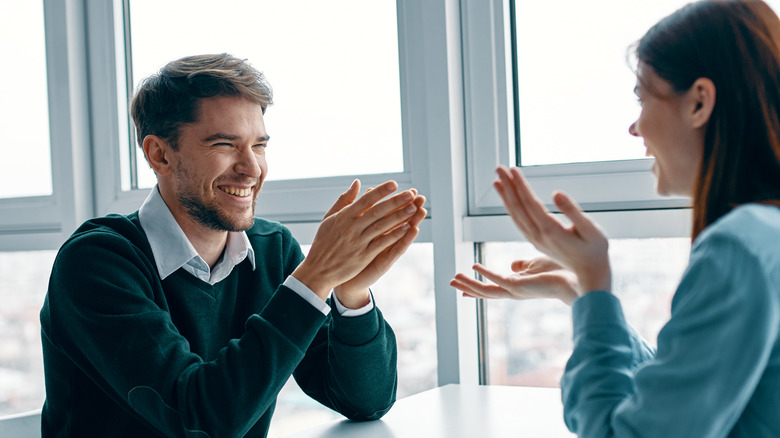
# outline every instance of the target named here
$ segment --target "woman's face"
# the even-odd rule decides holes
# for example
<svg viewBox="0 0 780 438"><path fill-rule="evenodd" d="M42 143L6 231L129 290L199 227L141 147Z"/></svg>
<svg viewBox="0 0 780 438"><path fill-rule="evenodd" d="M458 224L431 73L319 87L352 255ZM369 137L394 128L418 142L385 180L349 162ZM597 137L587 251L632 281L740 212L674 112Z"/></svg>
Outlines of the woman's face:
<svg viewBox="0 0 780 438"><path fill-rule="evenodd" d="M646 156L655 157L653 172L657 179L657 192L662 195L676 195L692 197L699 171L703 154L704 134L705 129L698 127L694 124L691 116L697 104L692 89L681 94L675 93L670 83L659 77L650 66L640 63L635 91L641 105L641 112L638 119L630 126L629 131L632 135L643 138L646 149Z"/></svg>

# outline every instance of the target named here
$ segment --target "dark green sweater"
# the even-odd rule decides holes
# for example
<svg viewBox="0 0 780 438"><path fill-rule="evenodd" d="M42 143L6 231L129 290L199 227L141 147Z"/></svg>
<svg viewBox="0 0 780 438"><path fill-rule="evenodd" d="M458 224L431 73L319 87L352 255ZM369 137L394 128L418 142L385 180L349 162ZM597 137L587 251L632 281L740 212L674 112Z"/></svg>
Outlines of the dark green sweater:
<svg viewBox="0 0 780 438"><path fill-rule="evenodd" d="M180 269L161 282L147 239L135 213L127 216L112 215L86 222L63 245L54 263L41 320L47 398L43 408L43 437L137 437L160 436L193 437L265 437L279 392L292 373L306 394L351 419L377 419L395 402L397 352L394 334L377 308L359 317L341 317L335 309L327 317L281 283L304 258L297 242L283 225L258 219L247 234L257 257L255 271L246 259L224 280L212 286Z"/></svg>

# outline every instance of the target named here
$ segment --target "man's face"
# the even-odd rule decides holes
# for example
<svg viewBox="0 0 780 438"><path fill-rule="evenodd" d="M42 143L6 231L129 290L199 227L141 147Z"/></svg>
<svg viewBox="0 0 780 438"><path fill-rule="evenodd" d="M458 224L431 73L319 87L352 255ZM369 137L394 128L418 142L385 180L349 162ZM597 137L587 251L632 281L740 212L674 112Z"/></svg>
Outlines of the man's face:
<svg viewBox="0 0 780 438"><path fill-rule="evenodd" d="M177 219L183 216L206 228L219 231L237 231L249 229L254 224L254 206L267 172L265 150L269 138L265 129L261 106L241 97L215 97L201 100L198 120L179 129L178 150L172 154L176 162L172 164L172 184L176 200L168 200L169 206Z"/></svg>

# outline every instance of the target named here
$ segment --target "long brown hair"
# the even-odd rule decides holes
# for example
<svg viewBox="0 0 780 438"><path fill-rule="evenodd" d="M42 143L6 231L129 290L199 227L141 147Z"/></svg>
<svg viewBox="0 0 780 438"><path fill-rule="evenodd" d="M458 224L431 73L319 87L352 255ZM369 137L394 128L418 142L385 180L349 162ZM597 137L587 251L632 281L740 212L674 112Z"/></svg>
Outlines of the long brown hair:
<svg viewBox="0 0 780 438"><path fill-rule="evenodd" d="M686 92L699 77L711 79L716 86L716 102L706 129L703 158L693 199L693 239L709 225L738 205L751 202L777 202L780 198L780 20L768 5L759 0L705 0L689 4L657 23L635 45L637 61L648 65L678 93Z"/></svg>

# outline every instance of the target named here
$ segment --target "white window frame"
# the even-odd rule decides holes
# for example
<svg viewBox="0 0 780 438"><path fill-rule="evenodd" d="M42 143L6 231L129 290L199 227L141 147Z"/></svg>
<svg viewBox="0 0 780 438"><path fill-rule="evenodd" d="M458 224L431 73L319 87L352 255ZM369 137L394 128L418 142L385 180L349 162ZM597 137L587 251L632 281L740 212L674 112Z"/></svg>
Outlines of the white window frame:
<svg viewBox="0 0 780 438"><path fill-rule="evenodd" d="M495 169L499 164L509 166L513 139L508 127L514 126L511 90L507 75L508 54L510 50L507 30L509 9L507 0L463 0L464 77L466 94L466 120L469 192L469 215L465 220L464 239L472 242L523 240L511 222L505 215L505 210L491 183L495 180ZM562 190L573 196L583 208L601 222L609 237L677 237L689 235L690 201L683 198L662 198L655 191L655 179L650 170L653 161L648 159L534 166L524 167L523 171L532 187L551 210L555 211L551 198L553 190Z"/></svg>
<svg viewBox="0 0 780 438"><path fill-rule="evenodd" d="M429 218L424 221L418 241L434 243L439 384L476 381L476 350L473 301L460 299L448 283L456 271L467 269L473 260L471 245L461 240L462 218L466 215L465 162L463 135L461 55L459 2L455 0L436 0L432 1L398 0L397 7L404 171L397 173L273 181L266 181L258 203L257 214L265 218L284 222L302 244L311 243L319 221L335 199L346 189L355 177L359 177L365 188L394 178L402 189L416 188L428 197ZM136 210L148 193L148 189L121 191L121 161L117 144L128 145L126 114L117 108L127 107L127 98L121 92L125 66L121 55L125 49L122 14L125 8L122 0L86 3L90 59L102 61L90 63L91 101L96 163L111 163L94 168L94 174L101 183L95 186L96 214L127 213Z"/></svg>
<svg viewBox="0 0 780 438"><path fill-rule="evenodd" d="M409 131L414 130L416 124L423 122L413 117L409 105L409 87L402 75L401 83L404 171L396 173L365 175L349 175L333 177L271 181L266 181L258 203L257 214L269 219L294 223L320 220L332 203L349 185L355 177L359 177L364 186L377 185L389 179L397 180L401 189L416 187L423 193L429 188L425 173L427 169L427 155L425 149L413 147ZM116 94L116 84L124 84L124 59L121 55L124 50L124 29L122 17L124 2L120 0L105 2L90 2L88 8L90 28L90 45L92 52L108 62L90 64L92 81L98 92L93 93L92 105L95 109L95 117L102 123L96 123L100 128L94 132L96 143L116 144L121 141L123 147L128 147L126 113L117 108L127 108L128 103L126 97ZM120 151L116 148L100 148L100 162L112 162L112 168L97 168L98 177L107 183L96 187L98 213L117 212L127 213L135 210L148 193L148 189L125 191L121 190L121 161L118 156ZM400 35L400 67L402 72L408 68L408 52L403 45L404 37ZM399 2L399 19L403 18L403 2Z"/></svg>
<svg viewBox="0 0 780 438"><path fill-rule="evenodd" d="M476 301L463 298L448 284L456 272L469 272L474 259L474 242L522 240L491 187L496 164L509 164L511 114L507 102L504 0L397 0L404 162L403 173L359 176L366 187L393 178L404 188L416 187L428 197L429 215L417 240L434 244L438 383L477 383ZM0 251L57 249L81 222L91 217L112 213L129 213L139 208L149 190L121 191L120 143L129 144L127 114L118 108L127 107L127 93L117 78L123 77L124 40L116 36L121 20L122 1L44 0L51 129L53 196L0 199ZM554 189L566 189L603 225L611 237L676 237L689 235L690 211L686 200L658 198L647 161L633 161L556 165L525 168L532 185L544 198ZM285 223L303 244L310 243L320 218L356 175L267 182L258 205L258 215Z"/></svg>
<svg viewBox="0 0 780 438"><path fill-rule="evenodd" d="M10 251L21 250L55 249L84 220L93 216L91 145L89 129L88 82L82 72L86 70L87 62L84 28L84 10L82 1L66 0L45 0L44 12L50 132L51 163L53 193L49 196L21 197L0 200L0 248Z"/></svg>

